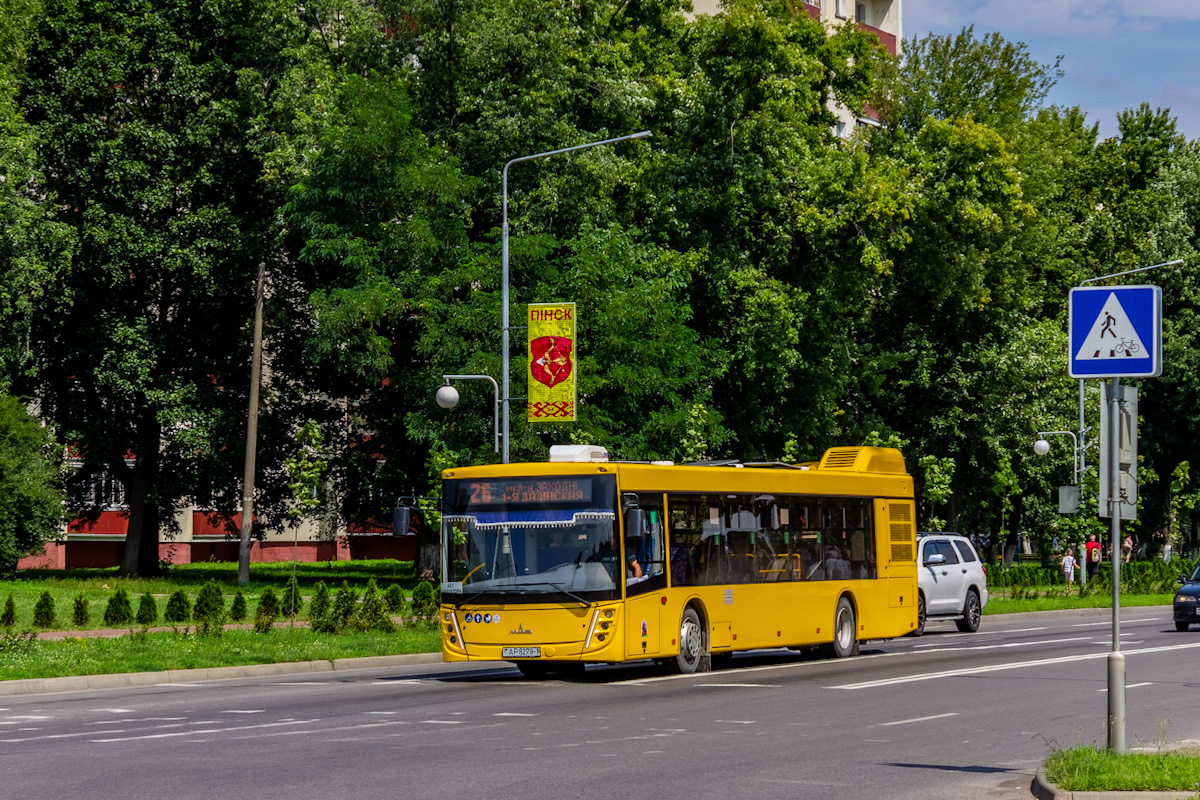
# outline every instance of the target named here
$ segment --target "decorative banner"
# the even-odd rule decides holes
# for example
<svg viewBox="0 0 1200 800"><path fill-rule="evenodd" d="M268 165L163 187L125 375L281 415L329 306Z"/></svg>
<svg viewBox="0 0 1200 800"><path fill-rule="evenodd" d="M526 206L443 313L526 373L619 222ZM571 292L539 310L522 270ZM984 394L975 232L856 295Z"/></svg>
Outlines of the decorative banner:
<svg viewBox="0 0 1200 800"><path fill-rule="evenodd" d="M576 348L575 303L559 304L531 304L528 308L528 421L533 422L570 422L576 419L575 401L576 389L575 365L577 357Z"/></svg>

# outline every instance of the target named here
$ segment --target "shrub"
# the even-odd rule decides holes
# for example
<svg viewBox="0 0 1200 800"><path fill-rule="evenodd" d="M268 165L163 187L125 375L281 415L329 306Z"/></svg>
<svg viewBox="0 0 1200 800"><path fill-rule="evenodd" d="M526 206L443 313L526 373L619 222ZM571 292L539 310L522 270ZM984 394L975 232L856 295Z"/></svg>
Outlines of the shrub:
<svg viewBox="0 0 1200 800"><path fill-rule="evenodd" d="M308 616L310 620L315 623L323 618L328 614L330 607L330 600L328 588L324 581L318 581L314 587L314 592L310 603Z"/></svg>
<svg viewBox="0 0 1200 800"><path fill-rule="evenodd" d="M0 623L8 628L14 626L16 622L16 612L14 598L10 592L6 600L3 611L0 615Z"/></svg>
<svg viewBox="0 0 1200 800"><path fill-rule="evenodd" d="M285 617L294 618L300 614L302 605L302 598L296 577L294 573L290 578L282 600L281 608L281 612Z"/></svg>
<svg viewBox="0 0 1200 800"><path fill-rule="evenodd" d="M130 600L127 591L123 588L118 588L114 594L109 598L103 617L105 623L112 625L124 625L133 621L134 616Z"/></svg>
<svg viewBox="0 0 1200 800"><path fill-rule="evenodd" d="M347 581L343 581L342 586L336 594L330 614L336 631L340 631L346 628L353 622L358 610L358 602L356 594Z"/></svg>
<svg viewBox="0 0 1200 800"><path fill-rule="evenodd" d="M158 621L158 613L157 604L151 593L147 592L141 596L136 616L137 623L144 625L152 625Z"/></svg>
<svg viewBox="0 0 1200 800"><path fill-rule="evenodd" d="M432 582L423 581L414 588L412 606L413 616L422 620L431 620L436 617L440 603L440 591Z"/></svg>
<svg viewBox="0 0 1200 800"><path fill-rule="evenodd" d="M87 599L80 593L74 600L73 613L72 621L74 625L82 627L88 625L90 621L90 616Z"/></svg>
<svg viewBox="0 0 1200 800"><path fill-rule="evenodd" d="M243 593L240 589L236 592L231 605L229 614L231 619L236 622L241 622L245 620L247 616L247 604Z"/></svg>
<svg viewBox="0 0 1200 800"><path fill-rule="evenodd" d="M35 627L48 628L54 627L56 620L56 615L54 601L48 589L41 594L35 606L33 620Z"/></svg>
<svg viewBox="0 0 1200 800"><path fill-rule="evenodd" d="M168 622L177 623L183 623L190 620L192 611L190 602L185 592L181 589L174 592L169 596L164 613L164 620Z"/></svg>
<svg viewBox="0 0 1200 800"><path fill-rule="evenodd" d="M396 627L388 612L387 607L377 588L376 582L373 578L369 580L357 617L356 626L359 630L369 631L394 632Z"/></svg>
<svg viewBox="0 0 1200 800"><path fill-rule="evenodd" d="M219 634L223 630L226 614L222 591L215 579L211 579L200 589L193 611L193 617L197 624L197 632L203 634Z"/></svg>
<svg viewBox="0 0 1200 800"><path fill-rule="evenodd" d="M399 584L391 583L384 592L384 600L390 612L394 614L402 614L406 612L408 604L407 599L403 590Z"/></svg>
<svg viewBox="0 0 1200 800"><path fill-rule="evenodd" d="M268 633L278 616L279 610L279 600L273 589L268 586L261 595L256 609L254 624L255 632L263 634Z"/></svg>

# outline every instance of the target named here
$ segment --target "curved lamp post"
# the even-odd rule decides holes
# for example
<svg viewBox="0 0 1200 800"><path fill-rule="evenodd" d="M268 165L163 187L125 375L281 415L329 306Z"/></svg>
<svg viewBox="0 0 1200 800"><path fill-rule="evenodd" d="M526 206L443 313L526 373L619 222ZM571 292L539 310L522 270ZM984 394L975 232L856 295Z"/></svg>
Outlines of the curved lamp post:
<svg viewBox="0 0 1200 800"><path fill-rule="evenodd" d="M438 405L444 409L452 409L459 401L459 394L456 388L451 385L451 380L486 380L492 384L494 391L494 452L500 452L499 410L499 390L496 382L492 377L484 375L442 375L445 384L438 389L435 398Z"/></svg>
<svg viewBox="0 0 1200 800"><path fill-rule="evenodd" d="M652 131L647 130L632 134L512 159L506 163L502 171L502 296L501 300L502 350L502 393L499 400L502 410L502 463L509 463L510 398L509 365L510 360L509 347L509 235L507 189L509 167L513 164L623 141L648 137L652 135Z"/></svg>

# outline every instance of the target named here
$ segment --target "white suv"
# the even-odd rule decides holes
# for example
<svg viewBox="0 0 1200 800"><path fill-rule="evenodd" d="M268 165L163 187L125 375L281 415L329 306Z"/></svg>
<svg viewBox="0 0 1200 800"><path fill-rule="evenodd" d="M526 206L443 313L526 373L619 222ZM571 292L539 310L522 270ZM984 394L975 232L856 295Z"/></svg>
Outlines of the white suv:
<svg viewBox="0 0 1200 800"><path fill-rule="evenodd" d="M970 541L959 534L918 532L919 559L918 588L918 623L913 635L922 635L927 618L955 618L958 629L964 632L974 632L978 629L982 611L988 600L985 569Z"/></svg>

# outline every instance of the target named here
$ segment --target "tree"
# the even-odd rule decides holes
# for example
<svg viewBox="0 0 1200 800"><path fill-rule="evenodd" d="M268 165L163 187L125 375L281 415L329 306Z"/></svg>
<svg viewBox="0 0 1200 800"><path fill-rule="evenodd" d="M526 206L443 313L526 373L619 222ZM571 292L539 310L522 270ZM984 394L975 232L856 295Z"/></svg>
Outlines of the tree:
<svg viewBox="0 0 1200 800"><path fill-rule="evenodd" d="M36 19L40 4L37 0L0 0L0 391L8 391L14 379L27 375L34 367L31 331L40 302L47 291L51 291L56 271L61 268L68 241L68 230L50 219L49 210L52 204L41 189L41 176L36 156L36 131L23 119L17 99L30 31Z"/></svg>
<svg viewBox="0 0 1200 800"><path fill-rule="evenodd" d="M66 516L59 472L62 452L55 444L50 431L30 416L23 404L11 396L0 395L0 577L13 578L19 558L42 549L45 543L60 535Z"/></svg>
<svg viewBox="0 0 1200 800"><path fill-rule="evenodd" d="M159 530L171 529L175 504L189 494L205 499L237 496L234 442L244 427L248 342L255 276L259 263L273 261L276 213L254 137L294 30L287 7L269 0L250 0L227 7L147 0L116 6L95 0L48 0L31 42L20 101L36 133L45 191L54 198L54 221L72 231L71 259L37 307L31 340L39 375L23 384L43 398L42 414L57 421L61 435L80 457L79 483L85 484L106 473L121 482L129 512L121 575L157 572Z"/></svg>

